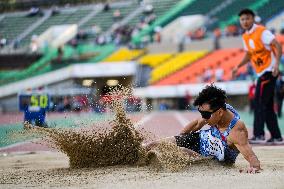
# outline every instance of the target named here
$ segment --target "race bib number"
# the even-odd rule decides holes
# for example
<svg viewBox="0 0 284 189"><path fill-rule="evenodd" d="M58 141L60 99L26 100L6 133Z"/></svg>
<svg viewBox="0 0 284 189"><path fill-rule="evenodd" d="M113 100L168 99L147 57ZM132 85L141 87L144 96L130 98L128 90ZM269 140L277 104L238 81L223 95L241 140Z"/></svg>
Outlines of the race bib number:
<svg viewBox="0 0 284 189"><path fill-rule="evenodd" d="M222 143L221 139L218 138L213 136L212 135L210 130L208 130L201 135L202 141L202 149L204 154L208 156L212 156L216 157L219 161L223 161L224 159L224 145Z"/></svg>

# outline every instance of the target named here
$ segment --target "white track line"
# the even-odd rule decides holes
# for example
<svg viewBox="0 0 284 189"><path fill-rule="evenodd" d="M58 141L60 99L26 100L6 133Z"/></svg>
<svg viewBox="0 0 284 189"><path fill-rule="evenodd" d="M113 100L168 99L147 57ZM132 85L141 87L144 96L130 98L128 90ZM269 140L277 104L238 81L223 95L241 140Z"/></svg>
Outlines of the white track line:
<svg viewBox="0 0 284 189"><path fill-rule="evenodd" d="M181 125L183 127L184 127L190 122L188 120L183 117L185 116L182 116L179 112L175 112L174 115L175 117Z"/></svg>
<svg viewBox="0 0 284 189"><path fill-rule="evenodd" d="M134 124L134 128L136 128L136 129L142 126L147 122L153 118L156 114L157 113L153 112L149 114L144 117L136 123Z"/></svg>
<svg viewBox="0 0 284 189"><path fill-rule="evenodd" d="M33 140L29 140L31 141L20 142L13 144L3 147L0 148L1 152L3 150L5 150L15 147L22 145L23 145L33 142Z"/></svg>

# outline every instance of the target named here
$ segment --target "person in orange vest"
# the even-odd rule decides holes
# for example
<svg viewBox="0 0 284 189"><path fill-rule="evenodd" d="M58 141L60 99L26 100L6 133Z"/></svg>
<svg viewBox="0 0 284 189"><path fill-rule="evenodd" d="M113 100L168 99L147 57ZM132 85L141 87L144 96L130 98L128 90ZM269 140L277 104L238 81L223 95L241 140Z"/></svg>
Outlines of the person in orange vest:
<svg viewBox="0 0 284 189"><path fill-rule="evenodd" d="M258 76L255 94L255 103L253 136L250 140L251 143L260 143L265 142L265 138L264 127L265 122L269 131L271 135L270 139L266 141L268 143L279 143L283 142L282 136L280 131L276 114L273 109L274 91L277 77L279 73L279 66L280 60L282 53L282 49L281 45L277 41L272 33L263 26L255 24L255 15L253 11L249 9L242 9L239 14L239 19L241 27L245 30L242 36L243 40L244 49L246 53L242 61L233 69L232 74L234 78L239 68L246 64L250 61L252 65Z"/></svg>

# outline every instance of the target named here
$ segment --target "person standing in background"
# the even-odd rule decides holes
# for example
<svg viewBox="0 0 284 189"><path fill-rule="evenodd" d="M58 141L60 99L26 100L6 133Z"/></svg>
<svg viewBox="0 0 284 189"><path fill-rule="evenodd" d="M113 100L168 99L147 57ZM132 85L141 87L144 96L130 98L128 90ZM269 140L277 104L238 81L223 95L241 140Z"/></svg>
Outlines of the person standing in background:
<svg viewBox="0 0 284 189"><path fill-rule="evenodd" d="M275 87L276 96L277 112L278 117L281 118L282 116L282 107L284 95L284 82L282 78L282 76L283 75L279 74L278 79L276 81L276 89Z"/></svg>
<svg viewBox="0 0 284 189"><path fill-rule="evenodd" d="M276 80L279 73L279 66L280 60L282 53L282 49L281 45L277 41L272 33L263 26L255 24L255 15L253 11L249 9L242 9L239 14L240 25L245 31L242 37L243 39L244 49L246 53L242 61L233 69L232 73L233 77L235 77L239 68L246 64L250 61L258 77L256 86L255 99L255 103L253 136L250 140L251 143L259 143L265 141L264 124L265 122L271 135L270 139L265 142L270 143L277 143L283 141L279 127L277 117L274 111L273 105L274 96L274 92Z"/></svg>

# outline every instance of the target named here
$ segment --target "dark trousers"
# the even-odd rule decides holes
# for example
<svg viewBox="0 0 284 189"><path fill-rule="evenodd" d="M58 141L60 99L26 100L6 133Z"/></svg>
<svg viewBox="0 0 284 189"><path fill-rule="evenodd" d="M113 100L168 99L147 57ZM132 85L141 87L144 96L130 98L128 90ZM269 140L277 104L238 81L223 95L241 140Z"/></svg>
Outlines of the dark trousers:
<svg viewBox="0 0 284 189"><path fill-rule="evenodd" d="M277 100L277 113L279 118L283 117L282 116L282 111L283 97L281 95L277 95L276 102Z"/></svg>
<svg viewBox="0 0 284 189"><path fill-rule="evenodd" d="M255 101L254 103L255 99L249 99L249 111L250 113L254 112L255 108Z"/></svg>
<svg viewBox="0 0 284 189"><path fill-rule="evenodd" d="M262 76L258 78L257 83L255 94L255 100L254 121L254 131L253 129L254 136L258 137L262 135L264 135L264 124L266 123L272 138L279 138L281 137L281 133L279 127L277 117L273 107L274 103L273 101L274 99L274 92L276 81L276 77L272 76L272 72L267 72L262 75Z"/></svg>

